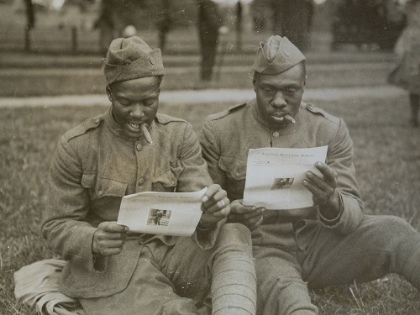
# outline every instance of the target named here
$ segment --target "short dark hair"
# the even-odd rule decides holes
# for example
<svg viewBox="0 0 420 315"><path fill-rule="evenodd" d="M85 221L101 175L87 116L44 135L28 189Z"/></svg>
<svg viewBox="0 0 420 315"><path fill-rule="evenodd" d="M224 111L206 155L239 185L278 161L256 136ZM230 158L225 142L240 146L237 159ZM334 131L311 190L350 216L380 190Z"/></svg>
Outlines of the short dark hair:
<svg viewBox="0 0 420 315"><path fill-rule="evenodd" d="M300 66L303 72L304 83L306 83L306 63L305 61L301 61L301 62L296 65L299 65ZM252 78L253 85L254 83L255 85L256 79L257 81L257 76L259 73L254 71Z"/></svg>

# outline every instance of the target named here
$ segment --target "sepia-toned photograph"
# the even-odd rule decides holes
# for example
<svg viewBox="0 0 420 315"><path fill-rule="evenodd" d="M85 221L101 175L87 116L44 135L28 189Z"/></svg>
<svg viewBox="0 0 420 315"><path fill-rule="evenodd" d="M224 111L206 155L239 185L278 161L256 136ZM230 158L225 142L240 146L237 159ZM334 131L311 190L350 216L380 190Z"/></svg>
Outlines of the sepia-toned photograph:
<svg viewBox="0 0 420 315"><path fill-rule="evenodd" d="M294 178L274 178L273 181L273 183L270 189L271 190L289 189L292 185L294 180Z"/></svg>
<svg viewBox="0 0 420 315"><path fill-rule="evenodd" d="M148 218L147 223L147 225L151 225L168 226L169 224L171 215L171 211L169 210L154 209L150 209Z"/></svg>
<svg viewBox="0 0 420 315"><path fill-rule="evenodd" d="M420 0L0 0L0 315L162 315L166 314L229 315L374 315L420 314ZM253 171L249 159L254 149L262 152ZM171 209L172 200L194 206L194 215L182 206ZM157 198L150 202L138 202L146 191ZM257 192L247 200L247 188ZM194 204L184 193L195 194ZM147 225L147 229L136 230L135 225ZM130 219L118 222L120 214ZM322 147L323 155L312 155Z"/></svg>

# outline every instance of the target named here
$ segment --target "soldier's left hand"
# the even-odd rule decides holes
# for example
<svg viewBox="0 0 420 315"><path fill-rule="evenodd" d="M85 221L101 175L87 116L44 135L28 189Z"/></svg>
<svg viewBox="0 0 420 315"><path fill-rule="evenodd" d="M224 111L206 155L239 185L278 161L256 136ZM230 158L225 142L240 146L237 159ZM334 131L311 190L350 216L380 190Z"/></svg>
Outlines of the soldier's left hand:
<svg viewBox="0 0 420 315"><path fill-rule="evenodd" d="M320 206L322 213L326 218L331 219L335 218L340 212L340 201L339 194L336 188L338 185L338 175L336 171L324 163L320 162L316 162L315 165L317 169L322 173L322 178L318 175L311 171L306 172L306 179L304 179L303 184L313 195L313 200L316 205Z"/></svg>
<svg viewBox="0 0 420 315"><path fill-rule="evenodd" d="M208 227L227 217L230 212L230 202L227 196L226 191L221 188L219 184L213 184L209 186L206 192L202 198L202 204L201 208L203 212L203 214L200 220L200 225L203 227Z"/></svg>

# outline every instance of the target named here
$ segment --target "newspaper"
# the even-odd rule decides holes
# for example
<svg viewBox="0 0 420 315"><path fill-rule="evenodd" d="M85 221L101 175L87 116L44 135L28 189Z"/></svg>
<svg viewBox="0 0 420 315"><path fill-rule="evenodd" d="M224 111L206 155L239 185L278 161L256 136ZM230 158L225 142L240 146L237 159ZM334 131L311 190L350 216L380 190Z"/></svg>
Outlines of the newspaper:
<svg viewBox="0 0 420 315"><path fill-rule="evenodd" d="M325 162L328 148L328 146L300 149L280 148L272 148L250 149L248 156L245 188L243 201L244 205L251 205L264 207L271 210L283 210L303 208L313 206L312 194L304 187L302 183L306 173L309 169L321 177L322 175L314 165L317 161Z"/></svg>
<svg viewBox="0 0 420 315"><path fill-rule="evenodd" d="M154 234L161 234L179 236L191 236L194 232L198 224L202 214L201 207L202 202L201 199L208 188L195 192L183 192L179 193L169 192L145 192L124 196L120 206L117 223L128 227L131 232Z"/></svg>

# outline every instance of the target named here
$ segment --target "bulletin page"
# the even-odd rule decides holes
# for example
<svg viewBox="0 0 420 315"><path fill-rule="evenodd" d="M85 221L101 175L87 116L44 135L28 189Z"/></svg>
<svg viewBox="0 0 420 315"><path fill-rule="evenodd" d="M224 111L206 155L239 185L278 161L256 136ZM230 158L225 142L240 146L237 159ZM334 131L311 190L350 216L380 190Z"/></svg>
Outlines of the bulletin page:
<svg viewBox="0 0 420 315"><path fill-rule="evenodd" d="M194 232L198 224L202 214L201 207L202 204L201 199L208 188L204 189L196 192L145 192L128 195L123 197L120 207L117 223L128 227L131 232L151 234L159 234L179 236L191 236Z"/></svg>
<svg viewBox="0 0 420 315"><path fill-rule="evenodd" d="M322 177L322 175L315 166L316 161L325 162L327 154L328 146L324 146L313 148L270 148L250 149L248 154L245 189L243 203L245 205L253 205L259 207L264 207L270 210L283 210L303 208L313 206L312 194L308 189L304 187L302 181L306 178L305 173L309 170Z"/></svg>

